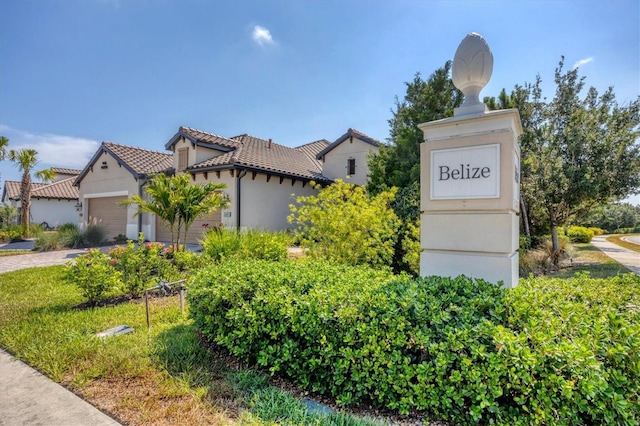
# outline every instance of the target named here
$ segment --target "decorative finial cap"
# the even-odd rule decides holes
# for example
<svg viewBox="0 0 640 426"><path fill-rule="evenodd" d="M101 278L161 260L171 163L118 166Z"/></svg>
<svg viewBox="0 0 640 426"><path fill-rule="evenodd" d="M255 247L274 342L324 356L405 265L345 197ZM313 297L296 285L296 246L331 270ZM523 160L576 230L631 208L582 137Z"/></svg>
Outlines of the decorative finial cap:
<svg viewBox="0 0 640 426"><path fill-rule="evenodd" d="M454 57L452 72L452 79L455 86L464 93L465 99L462 105L458 110L460 110L460 115L467 113L481 111L485 110L484 104L480 102L479 95L480 91L486 86L491 76L493 68L493 56L488 45L481 35L474 33L469 33L462 41L458 47Z"/></svg>

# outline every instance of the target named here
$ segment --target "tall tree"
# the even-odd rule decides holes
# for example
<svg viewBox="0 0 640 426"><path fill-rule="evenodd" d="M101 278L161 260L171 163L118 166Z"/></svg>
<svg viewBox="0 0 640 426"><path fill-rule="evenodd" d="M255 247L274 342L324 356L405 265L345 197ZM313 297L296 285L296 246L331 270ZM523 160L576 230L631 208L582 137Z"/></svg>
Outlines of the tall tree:
<svg viewBox="0 0 640 426"><path fill-rule="evenodd" d="M7 154L7 150L9 139L4 136L0 136L0 161L4 160L6 158Z"/></svg>
<svg viewBox="0 0 640 426"><path fill-rule="evenodd" d="M9 150L9 158L22 173L20 189L21 211L21 223L24 227L27 235L29 234L30 220L31 190L32 181L31 176L31 171L38 162L37 151L33 149L22 149L18 150ZM46 182L53 181L55 174L51 169L36 172L36 176Z"/></svg>
<svg viewBox="0 0 640 426"><path fill-rule="evenodd" d="M554 253L559 254L558 228L566 223L569 219L594 207L627 197L640 191L640 97L626 105L619 105L611 87L601 95L591 86L582 98L585 78L579 76L578 69L565 70L563 57L555 71L556 92L552 100L548 101L542 97L541 80L539 75L535 82L522 88L516 87L516 92L526 97L516 97L523 123L523 134L520 139L522 155L522 195L532 205L537 205L530 210L542 212L551 232Z"/></svg>
<svg viewBox="0 0 640 426"><path fill-rule="evenodd" d="M396 98L396 106L392 117L388 122L390 127L389 146L381 149L379 154L371 157L369 161L370 175L369 192L375 194L392 187L404 188L410 186L414 182L419 182L420 174L420 144L423 140L423 133L417 126L422 123L452 116L454 108L460 106L463 100L463 95L453 84L450 77L451 61L447 61L443 66L432 73L425 82L417 72L412 82L405 83L406 87L406 93L402 101Z"/></svg>

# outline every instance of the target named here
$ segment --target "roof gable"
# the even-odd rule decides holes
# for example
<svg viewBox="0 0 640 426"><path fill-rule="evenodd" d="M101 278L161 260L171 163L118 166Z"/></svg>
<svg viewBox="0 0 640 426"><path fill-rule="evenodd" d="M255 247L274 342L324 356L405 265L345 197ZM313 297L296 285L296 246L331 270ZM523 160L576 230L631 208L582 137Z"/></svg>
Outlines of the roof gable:
<svg viewBox="0 0 640 426"><path fill-rule="evenodd" d="M137 179L146 177L151 174L167 171L173 167L173 157L171 154L135 147L108 142L103 142L87 165L75 180L74 185L78 185L98 160L103 153L110 155Z"/></svg>
<svg viewBox="0 0 640 426"><path fill-rule="evenodd" d="M193 128L181 126L178 131L165 145L165 149L172 150L173 146L183 137L190 141L194 145L226 152L237 148L238 143L234 140Z"/></svg>
<svg viewBox="0 0 640 426"><path fill-rule="evenodd" d="M292 148L264 139L244 134L230 138L236 145L235 150L190 166L187 171L202 171L232 167L240 167L274 174L313 180L324 181L328 180L323 176L320 163L306 153L304 149Z"/></svg>
<svg viewBox="0 0 640 426"><path fill-rule="evenodd" d="M374 139L368 136L363 133L351 128L349 128L346 133L339 138L317 154L315 158L320 159L339 145L345 141L350 139L354 137L374 147L378 148L383 145L380 141Z"/></svg>

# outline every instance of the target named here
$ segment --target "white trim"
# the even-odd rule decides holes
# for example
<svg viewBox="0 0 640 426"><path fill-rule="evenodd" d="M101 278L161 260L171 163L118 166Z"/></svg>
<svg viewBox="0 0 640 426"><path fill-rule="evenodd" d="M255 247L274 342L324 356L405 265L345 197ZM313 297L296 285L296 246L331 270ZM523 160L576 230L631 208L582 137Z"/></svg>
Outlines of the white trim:
<svg viewBox="0 0 640 426"><path fill-rule="evenodd" d="M113 192L94 193L90 194L86 194L82 197L85 198L98 198L109 197L124 196L128 196L130 192L126 191L111 191Z"/></svg>

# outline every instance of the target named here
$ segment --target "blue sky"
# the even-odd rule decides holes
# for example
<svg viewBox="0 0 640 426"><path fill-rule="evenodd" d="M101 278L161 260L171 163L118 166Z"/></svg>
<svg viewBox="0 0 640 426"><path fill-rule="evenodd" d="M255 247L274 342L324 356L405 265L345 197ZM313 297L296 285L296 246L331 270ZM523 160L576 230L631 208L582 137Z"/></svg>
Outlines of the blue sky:
<svg viewBox="0 0 640 426"><path fill-rule="evenodd" d="M494 55L493 77L480 96L497 95L501 89L532 81L541 74L545 96L553 97L553 72L563 54L567 68L578 64L588 83L601 91L612 85L620 102L628 102L640 95L640 5L636 0L584 1L311 1L99 0L1 0L0 5L0 133L10 138L10 148L34 147L41 153L38 168L53 166L82 168L103 140L160 150L180 126L190 126L228 137L248 133L292 147L323 138L335 140L351 126L379 140L386 140L395 96L403 97L406 83L419 71L425 77L453 57L459 42L470 32L478 32L486 39ZM16 168L6 161L0 163L1 180L20 178Z"/></svg>

